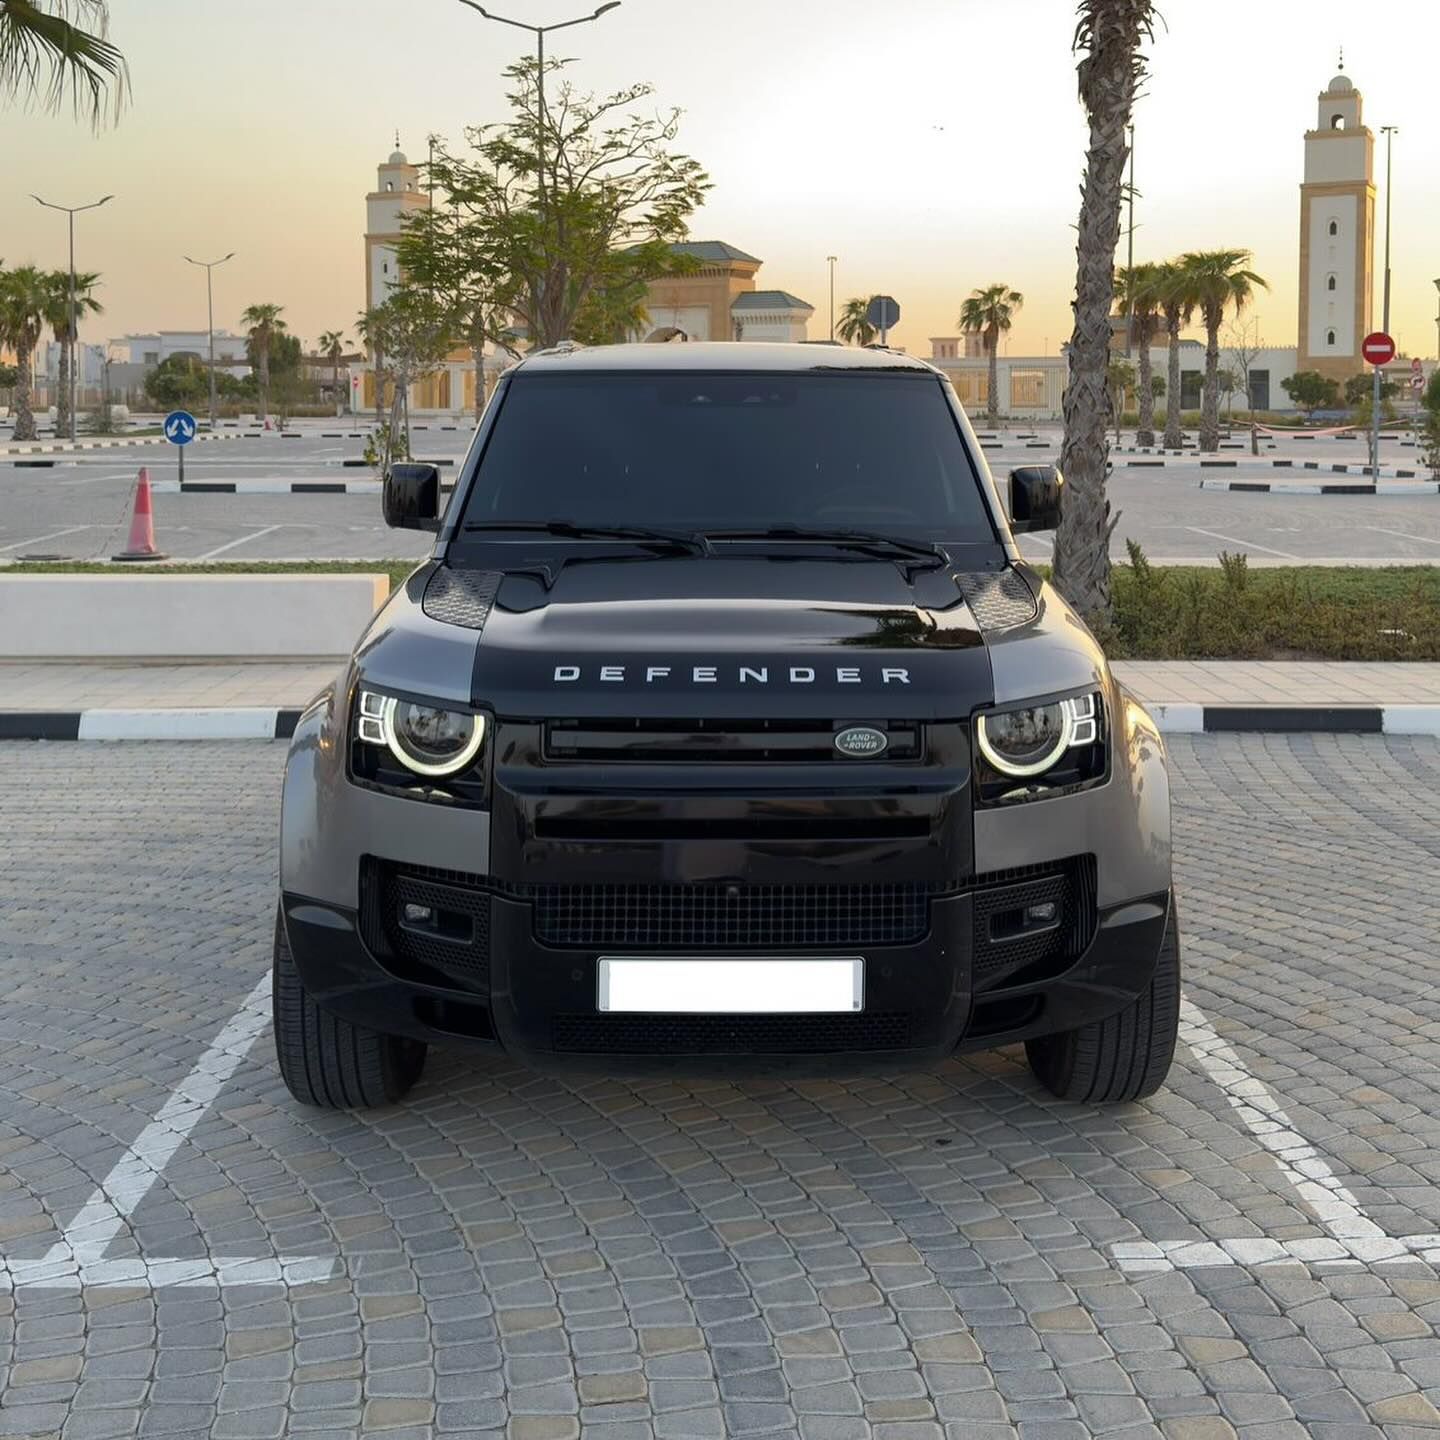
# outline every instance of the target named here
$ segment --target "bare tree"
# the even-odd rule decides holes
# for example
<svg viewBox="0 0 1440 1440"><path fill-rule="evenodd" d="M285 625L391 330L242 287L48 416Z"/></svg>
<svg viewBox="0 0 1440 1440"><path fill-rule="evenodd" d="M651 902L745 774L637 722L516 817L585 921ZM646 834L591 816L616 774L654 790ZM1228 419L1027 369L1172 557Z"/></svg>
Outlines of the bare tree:
<svg viewBox="0 0 1440 1440"><path fill-rule="evenodd" d="M1263 348L1260 342L1258 319L1237 319L1228 324L1226 332L1226 353L1237 380L1237 385L1245 399L1246 413L1254 414L1250 374L1252 364Z"/></svg>

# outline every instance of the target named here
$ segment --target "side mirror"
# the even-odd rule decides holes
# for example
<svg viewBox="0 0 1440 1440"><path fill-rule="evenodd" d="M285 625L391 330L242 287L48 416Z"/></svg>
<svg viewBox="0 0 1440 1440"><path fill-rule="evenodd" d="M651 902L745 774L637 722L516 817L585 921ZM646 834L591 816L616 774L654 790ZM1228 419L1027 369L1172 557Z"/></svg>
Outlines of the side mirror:
<svg viewBox="0 0 1440 1440"><path fill-rule="evenodd" d="M393 465L383 482L382 507L386 524L391 527L427 531L439 531L440 473L434 464L405 463Z"/></svg>
<svg viewBox="0 0 1440 1440"><path fill-rule="evenodd" d="M1059 468L1049 465L1017 467L1010 472L1010 504L1013 532L1020 533L1054 530L1059 524L1063 499L1064 478Z"/></svg>

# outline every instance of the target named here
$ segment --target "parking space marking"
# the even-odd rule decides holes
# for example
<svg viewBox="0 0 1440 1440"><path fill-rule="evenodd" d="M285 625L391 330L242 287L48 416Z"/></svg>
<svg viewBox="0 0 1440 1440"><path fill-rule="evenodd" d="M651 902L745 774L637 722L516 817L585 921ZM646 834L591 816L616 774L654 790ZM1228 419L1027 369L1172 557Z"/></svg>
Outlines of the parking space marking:
<svg viewBox="0 0 1440 1440"><path fill-rule="evenodd" d="M231 541L201 555L195 558L199 561L208 560L227 552L239 546L260 538L276 531L282 527L281 522L260 529Z"/></svg>
<svg viewBox="0 0 1440 1440"><path fill-rule="evenodd" d="M1411 533L1397 531L1383 527L1365 526L1366 529L1375 533L1380 533L1420 543L1440 546L1440 539Z"/></svg>
<svg viewBox="0 0 1440 1440"><path fill-rule="evenodd" d="M1189 531L1228 543L1261 551L1293 561L1299 561L1302 557L1289 552L1262 545L1258 543L1193 526L1185 526Z"/></svg>
<svg viewBox="0 0 1440 1440"><path fill-rule="evenodd" d="M1274 1093L1253 1073L1192 1001L1182 998L1180 1036L1208 1078L1220 1088L1241 1123L1275 1159L1282 1174L1329 1237L1286 1241L1253 1238L1211 1241L1119 1242L1109 1248L1123 1271L1136 1272L1217 1266L1310 1263L1355 1266L1408 1262L1440 1266L1440 1233L1393 1238L1366 1216L1354 1194L1342 1183L1321 1153L1300 1135Z"/></svg>
<svg viewBox="0 0 1440 1440"><path fill-rule="evenodd" d="M72 526L53 532L32 537L0 547L0 553L21 548L28 545L38 544L48 540L54 539L86 529L96 527L86 524Z"/></svg>
<svg viewBox="0 0 1440 1440"><path fill-rule="evenodd" d="M165 1169L247 1055L270 1019L271 977L267 971L150 1122L117 1161L43 1257L32 1260L0 1259L0 1291L26 1285L75 1290L100 1285L146 1288L248 1283L308 1283L333 1278L339 1260L317 1256L223 1257L148 1260L138 1256L106 1259L104 1253L158 1182Z"/></svg>

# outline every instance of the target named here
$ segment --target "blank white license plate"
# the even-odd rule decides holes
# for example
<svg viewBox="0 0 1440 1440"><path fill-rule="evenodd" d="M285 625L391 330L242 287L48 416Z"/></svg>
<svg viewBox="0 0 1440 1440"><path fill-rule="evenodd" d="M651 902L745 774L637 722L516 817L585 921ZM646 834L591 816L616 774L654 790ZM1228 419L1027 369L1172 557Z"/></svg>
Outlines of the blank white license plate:
<svg viewBox="0 0 1440 1440"><path fill-rule="evenodd" d="M771 1013L851 1013L863 1009L863 958L683 958L604 956L598 962L597 1008L603 1012L702 1014Z"/></svg>

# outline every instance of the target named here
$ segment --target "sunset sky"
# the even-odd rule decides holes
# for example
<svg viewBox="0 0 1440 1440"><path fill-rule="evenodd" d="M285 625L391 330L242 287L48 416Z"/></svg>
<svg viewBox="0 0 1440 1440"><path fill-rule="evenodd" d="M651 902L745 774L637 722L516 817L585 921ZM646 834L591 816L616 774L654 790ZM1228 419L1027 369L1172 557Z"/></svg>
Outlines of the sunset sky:
<svg viewBox="0 0 1440 1440"><path fill-rule="evenodd" d="M717 7L686 0L625 0L620 10L555 38L577 87L601 91L648 79L658 104L685 110L680 146L705 164L716 185L692 235L726 240L764 259L759 285L794 291L816 306L810 337L827 333L826 254L838 255L837 298L884 289L899 299L904 316L891 341L927 355L929 335L952 333L962 298L975 286L1002 280L1026 294L1009 353L1054 353L1069 331L1076 212L1085 134L1070 46L1075 6L1064 0L739 0ZM216 326L235 328L246 303L275 300L308 345L325 328L352 329L363 300L363 199L398 130L411 159L423 158L426 136L504 117L500 69L523 50L526 37L448 0L129 0L116 6L112 36L130 58L134 96L119 124L97 136L69 117L6 112L8 162L0 195L0 258L64 266L64 221L28 197L78 205L113 190L114 202L79 221L77 265L103 272L105 315L87 326L87 341L143 330L204 327L204 276L181 258L238 254L216 277ZM1347 72L1364 94L1367 125L1395 124L1392 328L1403 352L1434 355L1440 250L1440 7L1427 0L1358 7L1352 0L1169 0L1151 56L1152 78L1137 108L1137 258L1160 258L1186 248L1248 246L1272 288L1256 309L1265 343L1294 344L1301 143L1343 43ZM591 0L496 0L495 9L540 24L587 12ZM1383 246L1383 145L1376 145L1381 213L1376 252Z"/></svg>

